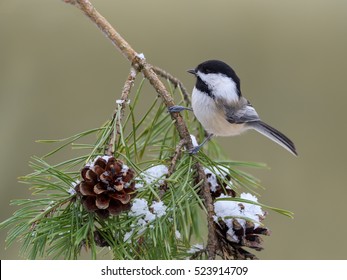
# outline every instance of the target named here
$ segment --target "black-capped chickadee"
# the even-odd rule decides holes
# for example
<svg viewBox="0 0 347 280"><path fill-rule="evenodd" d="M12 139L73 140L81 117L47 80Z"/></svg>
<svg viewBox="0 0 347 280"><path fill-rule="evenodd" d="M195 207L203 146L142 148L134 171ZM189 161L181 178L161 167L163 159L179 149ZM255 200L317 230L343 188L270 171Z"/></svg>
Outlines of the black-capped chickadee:
<svg viewBox="0 0 347 280"><path fill-rule="evenodd" d="M237 135L249 129L253 129L259 132L286 149L293 154L297 155L294 143L286 136L274 128L260 120L259 116L254 108L247 99L242 96L240 86L240 80L233 69L224 62L217 60L209 60L200 64L194 69L187 71L196 76L197 80L192 93L192 105L193 111L196 117L209 134L205 140L198 146L191 150L190 153L195 154L213 135L220 136L232 136ZM183 110L192 110L182 106L174 106L169 108L169 112L179 112Z"/></svg>

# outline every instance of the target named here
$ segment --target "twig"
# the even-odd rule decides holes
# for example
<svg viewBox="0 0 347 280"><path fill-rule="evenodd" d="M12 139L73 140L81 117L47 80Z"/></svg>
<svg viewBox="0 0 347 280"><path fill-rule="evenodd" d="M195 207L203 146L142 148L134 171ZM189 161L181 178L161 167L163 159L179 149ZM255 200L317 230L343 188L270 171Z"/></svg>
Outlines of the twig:
<svg viewBox="0 0 347 280"><path fill-rule="evenodd" d="M172 156L170 164L168 168L168 173L166 174L166 178L168 178L174 173L178 159L180 158L182 153L182 149L185 144L185 139L181 139L177 145L173 156ZM160 186L159 191L159 196L161 199L164 195L168 188L167 183L167 181L166 181Z"/></svg>
<svg viewBox="0 0 347 280"><path fill-rule="evenodd" d="M153 70L154 70L156 74L170 81L175 87L179 87L183 95L183 97L187 105L188 106L192 105L191 104L187 89L186 89L181 81L166 71L156 66L153 66Z"/></svg>
<svg viewBox="0 0 347 280"><path fill-rule="evenodd" d="M125 106L126 106L130 92L130 91L134 84L137 73L137 71L132 67L131 66L130 72L124 85L122 90L121 99L116 101L119 105L115 110L114 114L113 115L113 119L115 119L118 111L119 106L120 108L120 113L119 118L115 120L116 124L116 135L112 129L111 134L105 153L106 155L113 156L114 154L114 146L115 140L116 142L115 136L119 134L120 128L120 123L124 115Z"/></svg>
<svg viewBox="0 0 347 280"><path fill-rule="evenodd" d="M111 25L92 5L89 0L62 0L73 5L83 11L87 17L91 19L96 25L111 41L123 55L123 56L127 58L137 72L141 72L154 88L161 97L165 105L168 107L175 105L172 97L155 72L153 66L146 62L144 58L136 53L136 52L129 44ZM218 242L213 219L214 214L211 194L209 185L206 179L206 176L202 167L199 163L195 163L195 168L198 174L197 181L202 182L202 191L208 218L208 233L207 250L209 259L215 259ZM181 139L185 141L185 145L188 149L192 149L193 146L188 129L182 117L179 113L171 113L171 117L175 120L175 125Z"/></svg>
<svg viewBox="0 0 347 280"><path fill-rule="evenodd" d="M181 156L182 148L185 144L185 139L181 139L177 146L176 147L175 152L171 160L171 162L168 168L167 178L168 177L170 177L174 172L176 168L177 161L180 157Z"/></svg>
<svg viewBox="0 0 347 280"><path fill-rule="evenodd" d="M124 85L122 90L121 99L119 100L123 101L121 103L122 116L124 116L124 110L127 103L129 99L128 99L130 91L134 84L137 73L137 71L132 67L131 66L130 72Z"/></svg>
<svg viewBox="0 0 347 280"><path fill-rule="evenodd" d="M55 212L57 208L61 207L62 206L67 203L71 202L72 197L70 196L60 201L57 201L56 204L51 205L51 206L44 210L39 214L37 215L28 222L30 224L34 224L36 223L43 218L46 217L53 212ZM74 196L75 198L75 195Z"/></svg>

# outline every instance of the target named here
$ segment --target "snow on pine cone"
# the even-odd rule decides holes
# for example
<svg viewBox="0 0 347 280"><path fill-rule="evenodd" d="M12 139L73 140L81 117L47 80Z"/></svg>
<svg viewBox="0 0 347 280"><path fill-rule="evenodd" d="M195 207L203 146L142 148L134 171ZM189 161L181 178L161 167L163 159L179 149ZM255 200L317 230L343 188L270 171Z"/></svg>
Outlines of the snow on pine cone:
<svg viewBox="0 0 347 280"><path fill-rule="evenodd" d="M97 213L101 218L106 218L110 215L116 215L131 208L131 199L136 196L135 192L134 171L128 167L120 160L113 157L103 156L96 159L93 164L85 166L81 171L81 175L82 179L80 183L76 185L75 189L81 198L82 204L88 211Z"/></svg>
<svg viewBox="0 0 347 280"><path fill-rule="evenodd" d="M237 256L236 259L249 259L257 258L253 254L246 251L245 247L254 249L258 251L263 249L263 240L259 235L270 235L270 230L263 226L261 222L264 220L267 213L257 204L257 199L254 195L247 193L241 193L239 198L255 202L255 204L233 201L232 198L238 198L237 193L231 188L232 184L230 175L225 167L220 166L219 169L205 169L205 173L211 189L211 195L214 201L215 221L218 238L223 248L224 258L229 252L229 255ZM229 185L225 182L229 181ZM226 200L218 200L223 198Z"/></svg>

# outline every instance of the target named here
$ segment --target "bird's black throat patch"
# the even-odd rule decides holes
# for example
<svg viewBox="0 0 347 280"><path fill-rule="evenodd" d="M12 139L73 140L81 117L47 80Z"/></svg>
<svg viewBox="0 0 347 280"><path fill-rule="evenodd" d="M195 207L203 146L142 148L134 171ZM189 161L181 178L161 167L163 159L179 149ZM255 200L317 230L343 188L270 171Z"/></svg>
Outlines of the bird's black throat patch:
<svg viewBox="0 0 347 280"><path fill-rule="evenodd" d="M201 78L197 76L197 79L195 87L200 91L204 93L213 99L215 98L208 86Z"/></svg>

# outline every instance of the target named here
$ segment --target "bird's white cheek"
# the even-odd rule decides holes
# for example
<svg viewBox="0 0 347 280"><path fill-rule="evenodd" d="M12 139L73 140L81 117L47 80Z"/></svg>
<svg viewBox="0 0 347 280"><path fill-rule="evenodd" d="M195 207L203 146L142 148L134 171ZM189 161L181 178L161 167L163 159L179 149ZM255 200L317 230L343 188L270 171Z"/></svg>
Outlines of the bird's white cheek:
<svg viewBox="0 0 347 280"><path fill-rule="evenodd" d="M236 83L229 77L226 76L221 74L206 74L199 72L198 74L201 79L207 84L215 97L216 98L222 100L228 104L232 103L236 103L239 101L239 97Z"/></svg>

